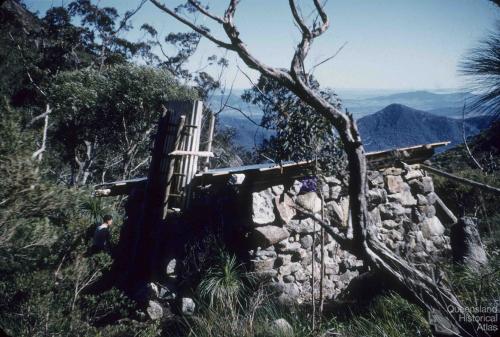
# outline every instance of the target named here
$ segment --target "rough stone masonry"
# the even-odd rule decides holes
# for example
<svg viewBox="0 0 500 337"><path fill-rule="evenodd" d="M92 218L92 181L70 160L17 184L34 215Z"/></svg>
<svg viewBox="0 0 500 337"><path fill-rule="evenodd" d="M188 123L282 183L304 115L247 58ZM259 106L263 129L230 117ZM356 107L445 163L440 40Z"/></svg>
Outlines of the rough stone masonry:
<svg viewBox="0 0 500 337"><path fill-rule="evenodd" d="M325 218L329 219L335 230L349 234L349 201L346 188L337 177L327 177L321 181L313 178L295 180L256 188L251 191L248 219L242 223L247 233L246 237L251 270L264 279L268 280L282 301L303 301L310 298L313 285L315 294L319 294L321 251L320 234L321 228L312 218L301 215L294 206L297 205L319 215L323 212ZM450 249L449 237L445 235L445 224L454 222L449 212L434 191L433 180L420 169L417 164L400 168L394 167L368 172L369 187L368 198L370 215L378 225L378 236L391 250L416 263L428 263L447 255ZM335 298L363 268L363 262L341 249L331 236L324 233L324 270L323 291L325 298Z"/></svg>

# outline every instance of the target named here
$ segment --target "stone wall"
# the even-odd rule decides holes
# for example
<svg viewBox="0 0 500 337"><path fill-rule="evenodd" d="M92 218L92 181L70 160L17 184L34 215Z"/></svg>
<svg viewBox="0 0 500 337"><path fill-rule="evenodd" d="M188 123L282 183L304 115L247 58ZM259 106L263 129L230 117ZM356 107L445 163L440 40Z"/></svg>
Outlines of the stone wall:
<svg viewBox="0 0 500 337"><path fill-rule="evenodd" d="M271 186L261 185L239 192L251 194L246 198L250 212L241 211L247 218L237 224L245 231L245 245L248 249L248 259L252 270L260 277L269 281L283 300L293 300L302 301L310 299L313 275L315 293L319 293L321 250L321 228L313 219L303 216L293 205L298 205L320 215L323 207L324 217L330 220L335 230L350 235L349 216L349 201L345 184L335 177L328 177L323 180L308 178L290 181L275 181ZM427 263L446 255L450 249L448 236L446 236L444 224L454 221L445 214L450 214L435 193L432 178L426 175L417 165L368 172L369 191L368 196L370 215L378 225L378 236L391 250L416 263ZM340 249L339 245L325 232L324 241L324 272L323 291L326 298L334 298L344 289L354 277L365 270L363 263L350 254ZM241 177L234 177L233 181L243 181Z"/></svg>

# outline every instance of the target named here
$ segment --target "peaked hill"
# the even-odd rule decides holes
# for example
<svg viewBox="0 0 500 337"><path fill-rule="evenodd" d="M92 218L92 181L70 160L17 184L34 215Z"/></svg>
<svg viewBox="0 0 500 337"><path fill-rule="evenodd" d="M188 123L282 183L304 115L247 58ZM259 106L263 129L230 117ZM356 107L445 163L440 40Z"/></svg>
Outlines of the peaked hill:
<svg viewBox="0 0 500 337"><path fill-rule="evenodd" d="M451 147L463 142L462 137L462 120L439 116L423 111L411 108L401 104L391 104L383 109L371 115L366 116L358 120L358 124L363 141L367 150L372 151L383 150L387 149L441 141L451 141ZM465 132L467 137L478 134L483 129L489 126L492 117L486 116L478 116L465 119Z"/></svg>

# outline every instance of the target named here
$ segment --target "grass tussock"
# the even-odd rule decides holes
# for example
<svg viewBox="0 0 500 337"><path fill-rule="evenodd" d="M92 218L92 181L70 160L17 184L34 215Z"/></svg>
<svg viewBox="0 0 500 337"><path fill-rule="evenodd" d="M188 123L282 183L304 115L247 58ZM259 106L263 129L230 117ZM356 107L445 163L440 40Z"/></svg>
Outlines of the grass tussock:
<svg viewBox="0 0 500 337"><path fill-rule="evenodd" d="M471 308L476 307L490 307L496 304L497 306L500 298L500 257L496 249L492 250L489 246L489 263L476 271L457 265L452 265L447 267L448 282L451 287L464 306Z"/></svg>
<svg viewBox="0 0 500 337"><path fill-rule="evenodd" d="M236 261L235 257L226 253L221 253L216 264L207 271L197 289L197 299L198 309L196 315L185 319L183 336L210 337L252 337L277 336L282 337L343 336L347 337L368 336L393 337L406 336L431 336L429 327L422 311L399 296L391 293L376 298L367 308L347 309L342 318L331 315L316 318L315 329L312 328L312 312L309 306L285 306L275 301L268 290L253 279ZM277 327L275 321L283 318L290 324L291 329Z"/></svg>
<svg viewBox="0 0 500 337"><path fill-rule="evenodd" d="M427 322L423 311L415 305L411 304L396 294L391 293L386 295L376 298L370 306L366 313L360 315L352 316L348 321L343 324L341 330L342 336L349 337L367 336L374 337L403 337L432 336L430 328Z"/></svg>

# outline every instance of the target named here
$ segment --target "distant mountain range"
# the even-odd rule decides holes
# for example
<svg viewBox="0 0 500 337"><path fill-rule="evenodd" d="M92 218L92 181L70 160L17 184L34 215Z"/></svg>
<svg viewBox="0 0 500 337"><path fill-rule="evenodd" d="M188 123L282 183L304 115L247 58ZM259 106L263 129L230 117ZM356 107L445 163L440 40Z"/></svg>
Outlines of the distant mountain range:
<svg viewBox="0 0 500 337"><path fill-rule="evenodd" d="M382 109L387 106L394 103L405 105L417 109L431 112L437 115L445 116L455 118L461 116L464 102L471 101L475 97L473 94L466 92L442 93L434 93L427 91L414 91L373 97L362 99L355 99L347 98L343 99L343 105L358 118Z"/></svg>
<svg viewBox="0 0 500 337"><path fill-rule="evenodd" d="M358 120L358 125L365 147L367 151L375 151L393 148L444 141L451 141L450 147L459 144L463 142L462 131L462 120L437 115L427 112L411 108L401 104L391 104L383 109L373 114L364 117ZM465 119L465 131L466 137L474 135L490 125L492 118L488 116L477 116Z"/></svg>
<svg viewBox="0 0 500 337"><path fill-rule="evenodd" d="M462 143L462 134L461 117L464 100L472 100L474 95L467 92L447 92L435 93L427 91L420 91L396 93L389 93L385 95L375 94L368 94L361 92L348 92L341 95L344 107L355 116L358 121L365 145L369 151L427 143L444 140L449 140L454 144ZM228 102L232 106L236 107L244 111L247 117L235 110L227 109L220 114L219 122L221 126L230 127L236 130L236 142L242 146L249 149L261 143L263 139L271 136L272 132L257 126L248 120L248 117L258 124L261 120L262 113L257 106L243 102L240 96L243 91L234 91ZM471 136L476 134L490 124L491 118L480 116L471 117L466 115L466 135ZM215 96L211 102L216 109L221 103L222 96Z"/></svg>

